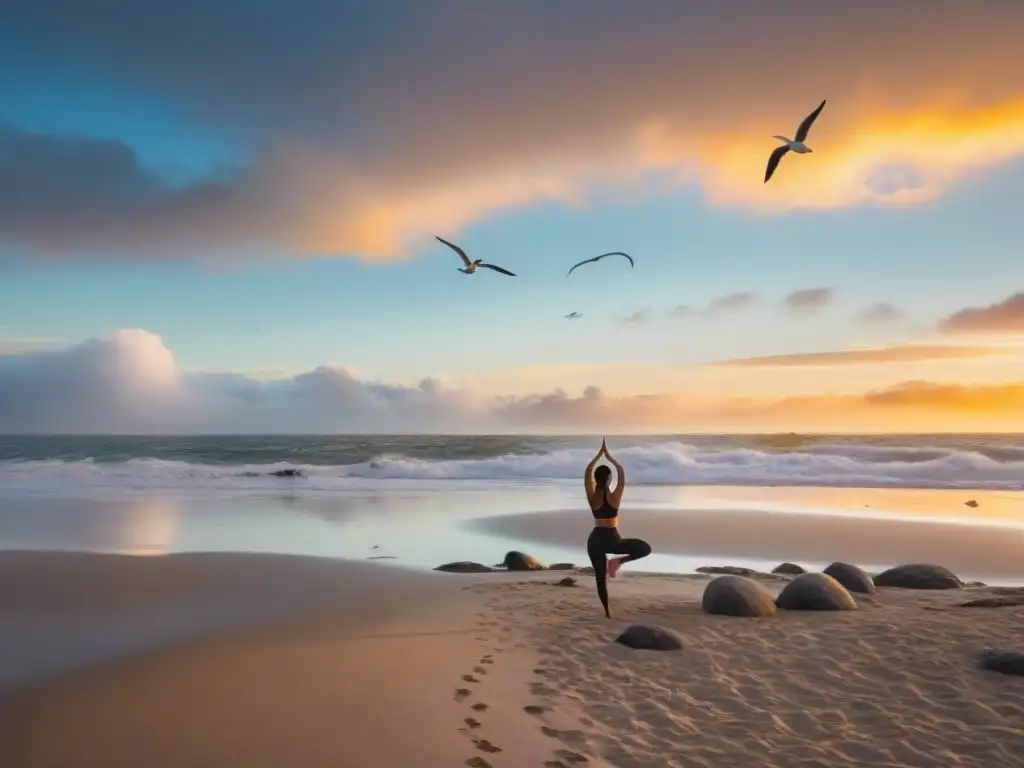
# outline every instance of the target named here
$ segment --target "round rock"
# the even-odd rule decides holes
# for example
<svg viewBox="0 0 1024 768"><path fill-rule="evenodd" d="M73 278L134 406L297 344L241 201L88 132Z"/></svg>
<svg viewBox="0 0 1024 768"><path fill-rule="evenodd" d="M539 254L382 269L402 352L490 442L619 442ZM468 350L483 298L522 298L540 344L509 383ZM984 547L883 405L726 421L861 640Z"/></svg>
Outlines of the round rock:
<svg viewBox="0 0 1024 768"><path fill-rule="evenodd" d="M444 564L433 569L439 571L453 573L492 573L495 569L477 562L467 561L458 561Z"/></svg>
<svg viewBox="0 0 1024 768"><path fill-rule="evenodd" d="M505 556L502 565L511 571L522 571L541 570L545 568L540 562L528 554L518 551L508 551Z"/></svg>
<svg viewBox="0 0 1024 768"><path fill-rule="evenodd" d="M799 575L805 573L806 571L802 566L789 562L784 562L777 566L772 571L773 574L793 575Z"/></svg>
<svg viewBox="0 0 1024 768"><path fill-rule="evenodd" d="M1024 676L1024 654L1010 651L988 650L982 654L981 663L982 668L992 671L1010 675Z"/></svg>
<svg viewBox="0 0 1024 768"><path fill-rule="evenodd" d="M807 573L796 577L786 585L775 602L778 608L785 610L810 610L823 611L856 610L857 604L852 596L835 578L823 573Z"/></svg>
<svg viewBox="0 0 1024 768"><path fill-rule="evenodd" d="M776 606L771 593L760 583L746 577L734 575L725 575L714 579L705 588L702 599L702 609L710 614L740 617L764 617L776 615Z"/></svg>
<svg viewBox="0 0 1024 768"><path fill-rule="evenodd" d="M633 625L627 628L615 641L632 649L670 651L683 649L682 642L678 635L670 630L661 627L649 625Z"/></svg>
<svg viewBox="0 0 1024 768"><path fill-rule="evenodd" d="M834 562L822 571L833 578L849 591L864 594L871 594L876 591L874 583L869 575L857 566L841 562Z"/></svg>
<svg viewBox="0 0 1024 768"><path fill-rule="evenodd" d="M956 575L944 567L932 564L918 564L901 565L889 569L875 576L873 581L877 587L891 587L928 590L933 589L961 589L963 585Z"/></svg>

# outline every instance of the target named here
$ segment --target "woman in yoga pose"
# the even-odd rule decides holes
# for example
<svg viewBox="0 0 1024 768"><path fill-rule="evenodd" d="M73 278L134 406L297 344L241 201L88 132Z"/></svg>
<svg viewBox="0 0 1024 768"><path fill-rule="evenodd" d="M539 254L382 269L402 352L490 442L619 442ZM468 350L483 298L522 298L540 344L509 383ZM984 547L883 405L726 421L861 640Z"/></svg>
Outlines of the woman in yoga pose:
<svg viewBox="0 0 1024 768"><path fill-rule="evenodd" d="M653 551L648 543L636 538L622 538L618 530L619 517L618 513L625 484L625 473L621 464L609 453L603 439L601 448L585 469L585 489L594 519L594 527L587 541L587 552L594 570L598 595L606 612L606 617L610 619L606 578L616 578L618 571L625 563L645 557ZM597 465L604 455L615 469L618 481L613 491L609 489L611 470L607 465ZM619 555L609 559L607 555Z"/></svg>

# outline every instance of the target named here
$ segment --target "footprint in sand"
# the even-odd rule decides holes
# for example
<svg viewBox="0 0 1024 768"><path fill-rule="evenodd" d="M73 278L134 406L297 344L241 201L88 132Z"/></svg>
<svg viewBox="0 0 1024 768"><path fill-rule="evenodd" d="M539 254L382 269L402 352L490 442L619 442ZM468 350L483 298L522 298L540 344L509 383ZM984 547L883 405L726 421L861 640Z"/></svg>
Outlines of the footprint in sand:
<svg viewBox="0 0 1024 768"><path fill-rule="evenodd" d="M541 668L534 668L533 671L536 674L541 675L546 674L547 669Z"/></svg>
<svg viewBox="0 0 1024 768"><path fill-rule="evenodd" d="M478 666L473 669L474 673L482 675L486 675L487 674L487 670L482 666Z"/></svg>
<svg viewBox="0 0 1024 768"><path fill-rule="evenodd" d="M474 757L466 760L465 765L471 768L493 768L493 766L486 760L480 757Z"/></svg>
<svg viewBox="0 0 1024 768"><path fill-rule="evenodd" d="M560 760L549 760L544 763L544 768L569 768L566 764Z"/></svg>
<svg viewBox="0 0 1024 768"><path fill-rule="evenodd" d="M485 711L490 707L487 703L479 702L472 705L471 708L472 709L480 712Z"/></svg>
<svg viewBox="0 0 1024 768"><path fill-rule="evenodd" d="M556 750L556 755L566 763L571 765L576 764L585 764L589 762L587 757L579 753L568 750L562 749L557 751Z"/></svg>
<svg viewBox="0 0 1024 768"><path fill-rule="evenodd" d="M488 655L481 658L480 660L480 664L485 665L491 665L495 662L492 657Z"/></svg>
<svg viewBox="0 0 1024 768"><path fill-rule="evenodd" d="M489 741L485 739L475 739L474 744L477 748L484 752L492 754L499 753L503 751L501 748L494 745Z"/></svg>
<svg viewBox="0 0 1024 768"><path fill-rule="evenodd" d="M460 702L464 700L471 695L471 690L463 688L458 688L455 692L454 698L456 702Z"/></svg>
<svg viewBox="0 0 1024 768"><path fill-rule="evenodd" d="M482 727L482 723L474 718L470 717L464 718L464 723L471 729L476 729Z"/></svg>
<svg viewBox="0 0 1024 768"><path fill-rule="evenodd" d="M543 683L530 683L530 690L531 694L540 696L547 695L551 693L550 689Z"/></svg>
<svg viewBox="0 0 1024 768"><path fill-rule="evenodd" d="M548 726L541 726L541 732L545 735L552 738L558 738L560 734L559 730Z"/></svg>
<svg viewBox="0 0 1024 768"><path fill-rule="evenodd" d="M480 681L472 675L468 674L464 674L461 678L463 681L473 683L479 683Z"/></svg>
<svg viewBox="0 0 1024 768"><path fill-rule="evenodd" d="M522 708L527 714L536 715L540 715L547 711L545 707L538 705L527 705Z"/></svg>

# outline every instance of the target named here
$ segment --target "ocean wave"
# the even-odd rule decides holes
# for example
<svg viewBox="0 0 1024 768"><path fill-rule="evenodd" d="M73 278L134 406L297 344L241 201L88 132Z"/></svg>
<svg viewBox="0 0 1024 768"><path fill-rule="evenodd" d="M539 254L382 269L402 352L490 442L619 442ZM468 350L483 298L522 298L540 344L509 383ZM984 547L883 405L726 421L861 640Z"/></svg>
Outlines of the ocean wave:
<svg viewBox="0 0 1024 768"><path fill-rule="evenodd" d="M293 489L304 493L430 486L445 482L469 487L507 484L577 482L594 451L590 446L474 458L424 459L397 453L382 453L367 461L333 465L280 462L261 464L210 464L152 458L131 458L120 461L96 461L92 458L0 461L0 492L50 493L86 489L116 491L251 491ZM1011 490L1024 489L1024 446L1001 445L999 453L942 446L874 446L861 444L819 443L796 450L766 451L749 447L711 448L682 442L663 442L622 448L615 453L627 470L629 483L655 485L697 485L964 488ZM274 476L286 467L301 471L302 477Z"/></svg>

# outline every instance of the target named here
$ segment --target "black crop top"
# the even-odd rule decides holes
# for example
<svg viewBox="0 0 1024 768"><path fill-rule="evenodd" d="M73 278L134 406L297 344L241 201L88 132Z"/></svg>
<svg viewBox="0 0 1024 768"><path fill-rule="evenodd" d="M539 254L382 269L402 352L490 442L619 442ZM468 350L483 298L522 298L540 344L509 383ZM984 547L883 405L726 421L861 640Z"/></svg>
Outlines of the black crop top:
<svg viewBox="0 0 1024 768"><path fill-rule="evenodd" d="M616 517L618 514L618 510L610 505L607 498L607 490L605 490L602 504L599 508L592 510L593 515L595 519L610 519Z"/></svg>

